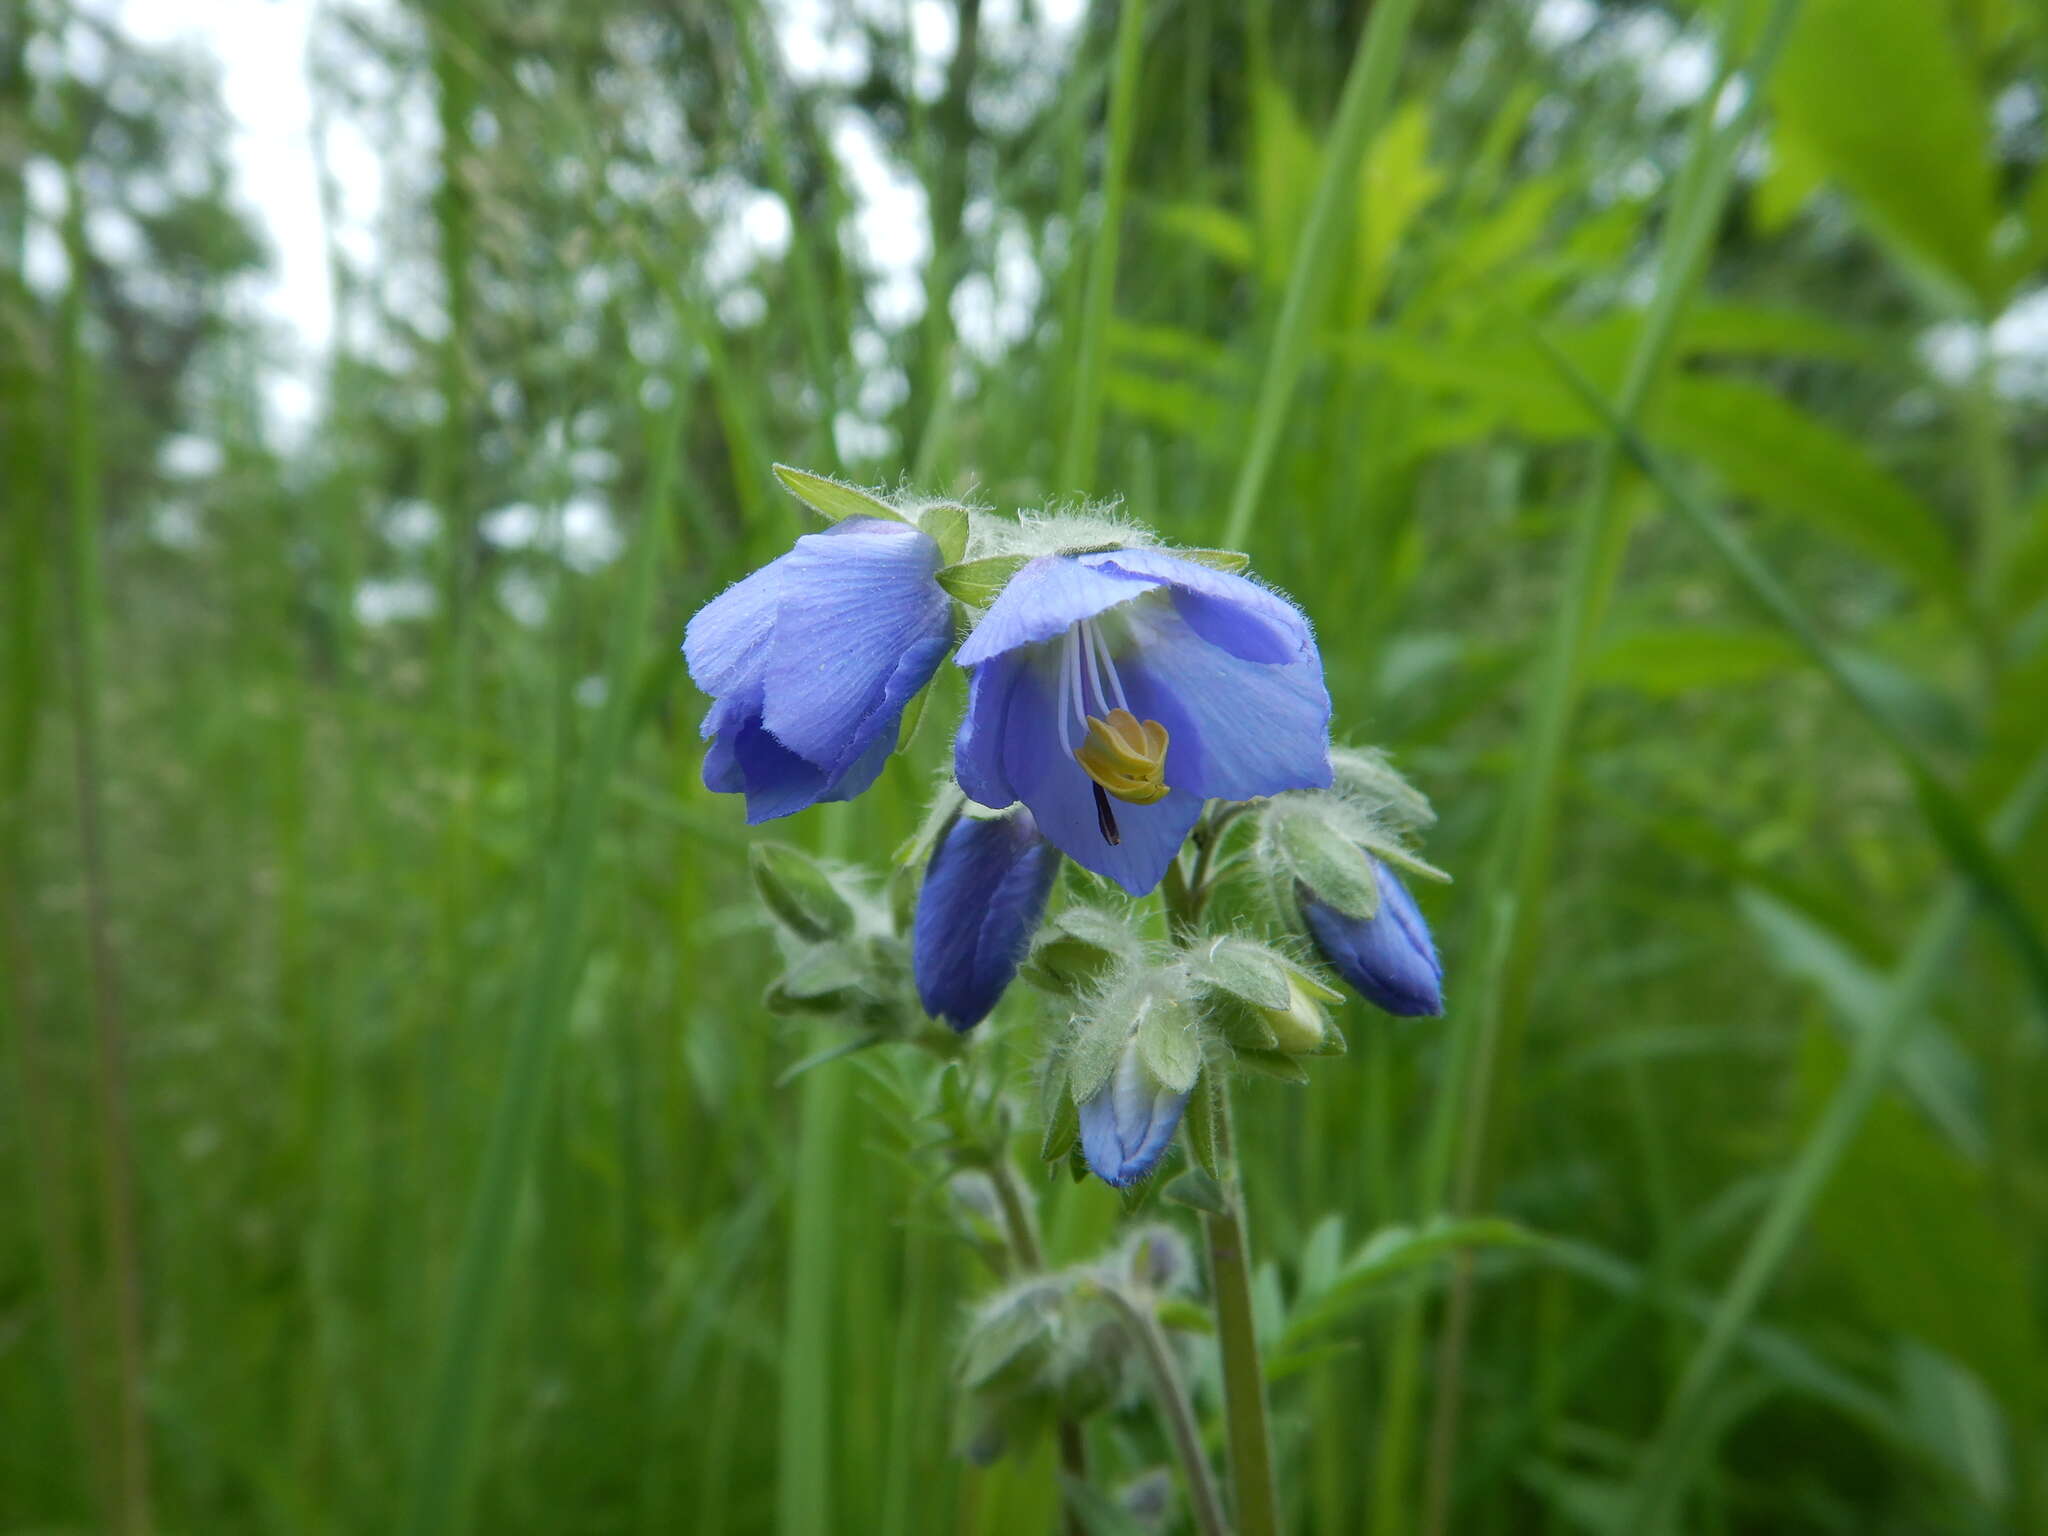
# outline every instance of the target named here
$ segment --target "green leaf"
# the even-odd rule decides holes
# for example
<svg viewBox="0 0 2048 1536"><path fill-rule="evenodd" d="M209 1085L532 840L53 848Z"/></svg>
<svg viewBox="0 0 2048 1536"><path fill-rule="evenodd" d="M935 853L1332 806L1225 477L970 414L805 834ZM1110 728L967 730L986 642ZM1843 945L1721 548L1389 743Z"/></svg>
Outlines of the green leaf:
<svg viewBox="0 0 2048 1536"><path fill-rule="evenodd" d="M956 503L938 502L925 507L919 515L919 527L939 545L942 562L947 565L957 564L964 557L970 530L970 515L966 508Z"/></svg>
<svg viewBox="0 0 2048 1536"><path fill-rule="evenodd" d="M990 557L948 566L938 572L937 579L942 588L957 600L971 608L987 608L1008 582L1028 560L1020 554Z"/></svg>
<svg viewBox="0 0 2048 1536"><path fill-rule="evenodd" d="M2018 1422L2030 1420L2043 1399L2036 1367L2041 1343L2025 1261L1985 1171L1936 1138L1895 1098L1878 1099L1813 1213L1824 1256L1844 1271L1872 1319L1945 1351L1973 1370ZM1807 1100L1817 1115L1843 1073L1843 1048L1822 1031L1808 1033L1804 1078Z"/></svg>
<svg viewBox="0 0 2048 1536"><path fill-rule="evenodd" d="M1701 689L1748 686L1802 667L1806 661L1796 646L1779 631L1759 627L1675 625L1637 628L1618 634L1592 662L1589 675L1594 684L1631 688L1653 698L1668 699Z"/></svg>
<svg viewBox="0 0 2048 1536"><path fill-rule="evenodd" d="M1806 520L1938 595L1960 602L1966 589L1961 563L1934 510L1874 460L1862 445L1800 409L1774 388L1734 378L1690 376L1672 381L1657 414L1652 436L1711 465L1733 489L1783 513Z"/></svg>
<svg viewBox="0 0 2048 1536"><path fill-rule="evenodd" d="M1805 0L1772 83L1781 134L1789 136L1849 194L1881 235L1969 292L1987 312L2000 306L1991 263L1991 238L1995 220L1994 162L1985 110L1945 6L1925 0Z"/></svg>
<svg viewBox="0 0 2048 1536"><path fill-rule="evenodd" d="M846 483L781 464L775 464L772 471L784 487L814 510L835 523L850 517L866 517L905 521L901 513L869 492Z"/></svg>
<svg viewBox="0 0 2048 1536"><path fill-rule="evenodd" d="M1214 1319L1208 1311L1197 1303L1182 1297L1170 1297L1159 1302L1154 1310L1161 1327L1178 1332L1207 1335L1215 1333ZM1198 1170L1190 1170L1169 1183L1162 1193L1166 1199L1180 1199L1182 1203L1221 1214L1220 1191L1216 1192L1219 1204L1210 1207L1175 1195L1175 1187L1191 1176L1208 1182L1213 1190L1213 1182Z"/></svg>
<svg viewBox="0 0 2048 1536"><path fill-rule="evenodd" d="M1156 207L1151 212L1152 220L1165 232L1193 244L1231 267L1242 270L1250 266L1253 254L1253 236L1249 225L1241 218L1223 209L1204 204L1177 203Z"/></svg>
<svg viewBox="0 0 2048 1536"><path fill-rule="evenodd" d="M1296 1349L1313 1334L1341 1320L1386 1283L1464 1248L1528 1247L1539 1241L1529 1230L1504 1219L1483 1217L1436 1221L1419 1229L1403 1225L1384 1227L1368 1238L1313 1300L1295 1310L1278 1344L1281 1348Z"/></svg>

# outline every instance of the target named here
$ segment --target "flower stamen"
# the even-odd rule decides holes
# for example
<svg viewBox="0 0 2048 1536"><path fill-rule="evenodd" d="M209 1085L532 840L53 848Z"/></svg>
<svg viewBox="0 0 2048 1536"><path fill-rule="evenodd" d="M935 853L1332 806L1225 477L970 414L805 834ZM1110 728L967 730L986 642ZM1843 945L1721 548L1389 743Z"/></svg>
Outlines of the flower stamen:
<svg viewBox="0 0 2048 1536"><path fill-rule="evenodd" d="M1155 720L1139 721L1128 708L1116 708L1101 716L1089 716L1087 738L1072 755L1099 788L1128 803L1146 805L1158 802L1170 792L1165 780L1165 758L1170 736L1162 724Z"/></svg>

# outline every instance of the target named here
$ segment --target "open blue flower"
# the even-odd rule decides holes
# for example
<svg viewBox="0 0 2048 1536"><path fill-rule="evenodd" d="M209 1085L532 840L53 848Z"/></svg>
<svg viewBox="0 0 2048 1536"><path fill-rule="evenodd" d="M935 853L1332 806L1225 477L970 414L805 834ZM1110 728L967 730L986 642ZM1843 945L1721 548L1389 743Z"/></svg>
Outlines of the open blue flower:
<svg viewBox="0 0 2048 1536"><path fill-rule="evenodd" d="M728 589L697 612L688 625L683 649L693 681L715 700L701 731L712 742L703 769L704 783L713 791L745 793L749 824L788 815L823 801L851 799L872 784L893 748L902 710L934 673L952 638L950 601L934 579L943 559L937 542L913 526L880 518L853 518L799 539L790 551Z"/></svg>
<svg viewBox="0 0 2048 1536"><path fill-rule="evenodd" d="M914 919L913 968L920 1000L927 1013L963 1033L986 1017L1009 985L1031 943L1059 867L1060 853L1041 838L1031 813L1023 809L997 818L960 817L944 832L928 863Z"/></svg>
<svg viewBox="0 0 2048 1536"><path fill-rule="evenodd" d="M1013 576L964 643L956 659L971 672L969 706L956 741L955 774L968 797L995 808L1022 800L1045 836L1077 862L1141 896L1158 884L1208 798L1239 800L1332 783L1328 746L1329 700L1309 623L1291 603L1253 582L1153 548L1034 558Z"/></svg>
<svg viewBox="0 0 2048 1536"><path fill-rule="evenodd" d="M1134 1036L1124 1048L1107 1082L1077 1109L1082 1150L1089 1169L1112 1186L1124 1188L1146 1177L1163 1157L1182 1118L1191 1094L1166 1087L1147 1066Z"/></svg>
<svg viewBox="0 0 2048 1536"><path fill-rule="evenodd" d="M1443 1014L1442 967L1428 926L1407 887L1385 863L1373 857L1372 864L1379 892L1379 905L1372 919L1360 920L1305 896L1300 909L1317 949L1334 970L1366 1000L1397 1016L1437 1016Z"/></svg>

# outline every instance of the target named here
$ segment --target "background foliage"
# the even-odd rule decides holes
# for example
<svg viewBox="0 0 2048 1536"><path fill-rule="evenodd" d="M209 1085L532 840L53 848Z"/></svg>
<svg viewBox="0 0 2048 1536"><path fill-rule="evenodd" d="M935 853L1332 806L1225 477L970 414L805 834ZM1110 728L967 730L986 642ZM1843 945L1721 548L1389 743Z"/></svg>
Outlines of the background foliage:
<svg viewBox="0 0 2048 1536"><path fill-rule="evenodd" d="M382 152L389 197L374 243L340 237L345 175L324 160L336 342L312 360L246 299L263 223L230 184L227 125L204 57L132 43L97 10L22 4L0 16L0 774L0 1168L0 1527L16 1530L445 1530L468 1507L487 1530L1042 1532L1054 1506L1050 1451L975 1468L953 1446L950 1352L983 1273L915 1150L925 1109L886 1050L783 1078L831 1036L772 1024L759 1003L771 945L746 896L741 816L698 786L697 700L674 652L687 613L805 527L770 459L1009 506L1110 495L1185 544L1240 544L1318 619L1339 718L1392 749L1443 817L1429 851L1460 883L1424 893L1452 978L1446 1022L1348 1018L1352 1055L1240 1099L1288 1507L1298 1529L2011 1531L2043 1529L2044 988L2048 836L2036 823L2048 729L2048 179L2042 161L2048 9L2016 0L1807 0L1802 4L1104 2L1067 21L1025 3L335 2L319 10L307 65L319 124L353 126ZM829 854L880 860L910 829L948 739L943 708L871 796L794 829ZM1452 1212L1508 1215L1543 1240L1461 1262L1383 1232ZM1051 1258L1092 1252L1119 1219L1109 1190L1051 1188ZM1138 1403L1094 1447L1112 1482L1161 1460L1157 1427ZM1037 1021L1004 1014L975 1046L1021 1071ZM311 418L280 428L274 379L313 368Z"/></svg>

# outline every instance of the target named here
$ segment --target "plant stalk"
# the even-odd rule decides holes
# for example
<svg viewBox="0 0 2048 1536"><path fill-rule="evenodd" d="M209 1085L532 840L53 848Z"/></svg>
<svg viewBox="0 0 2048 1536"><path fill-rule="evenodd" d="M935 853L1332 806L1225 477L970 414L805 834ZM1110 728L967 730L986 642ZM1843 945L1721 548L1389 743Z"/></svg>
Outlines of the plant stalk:
<svg viewBox="0 0 2048 1536"><path fill-rule="evenodd" d="M1203 1447L1192 1404L1170 1349L1150 1308L1132 1301L1119 1286L1104 1285L1099 1293L1126 1325L1155 1377L1160 1405L1188 1482L1189 1497L1196 1528L1204 1536L1230 1536L1230 1531Z"/></svg>

